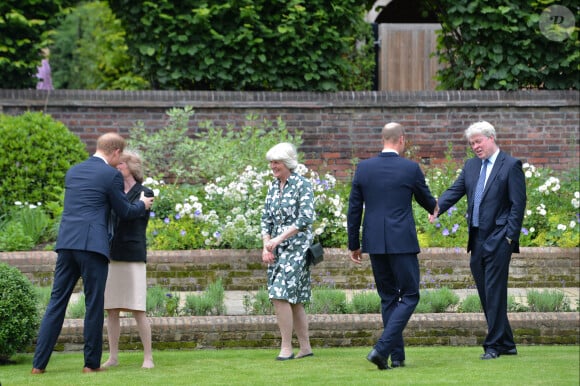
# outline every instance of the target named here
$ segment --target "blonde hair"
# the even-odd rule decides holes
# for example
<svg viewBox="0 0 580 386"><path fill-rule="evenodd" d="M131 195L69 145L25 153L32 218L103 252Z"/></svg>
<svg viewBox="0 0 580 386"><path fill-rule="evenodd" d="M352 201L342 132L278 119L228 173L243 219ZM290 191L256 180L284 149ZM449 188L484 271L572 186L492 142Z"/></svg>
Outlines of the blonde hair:
<svg viewBox="0 0 580 386"><path fill-rule="evenodd" d="M144 178L143 168L142 164L142 160L139 154L132 150L126 150L120 155L120 160L126 164L128 169L133 177L137 182L142 183Z"/></svg>
<svg viewBox="0 0 580 386"><path fill-rule="evenodd" d="M267 161L279 161L283 163L291 172L298 166L297 153L296 147L292 143L283 142L285 143L280 143L274 146L266 153L266 157Z"/></svg>

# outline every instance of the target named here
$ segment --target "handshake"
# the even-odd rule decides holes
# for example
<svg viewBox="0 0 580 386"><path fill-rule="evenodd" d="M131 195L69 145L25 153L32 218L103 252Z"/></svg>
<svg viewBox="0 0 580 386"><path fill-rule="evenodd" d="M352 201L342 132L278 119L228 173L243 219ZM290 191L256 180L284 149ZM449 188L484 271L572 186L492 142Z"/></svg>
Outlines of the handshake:
<svg viewBox="0 0 580 386"><path fill-rule="evenodd" d="M429 214L428 216L429 220L430 223L434 223L436 220L438 216L439 212L439 208L438 203L437 203L435 208L433 212L433 214Z"/></svg>

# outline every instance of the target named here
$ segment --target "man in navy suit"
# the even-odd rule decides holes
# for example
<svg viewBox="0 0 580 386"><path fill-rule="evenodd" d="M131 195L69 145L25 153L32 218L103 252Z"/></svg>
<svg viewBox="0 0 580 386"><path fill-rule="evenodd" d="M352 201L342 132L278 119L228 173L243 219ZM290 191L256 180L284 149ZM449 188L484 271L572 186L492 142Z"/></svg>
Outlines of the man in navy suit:
<svg viewBox="0 0 580 386"><path fill-rule="evenodd" d="M430 213L436 213L436 202L425 182L424 174L418 164L400 156L405 146L405 136L404 129L399 123L388 123L382 130L383 151L376 157L361 161L358 166L352 182L347 219L348 235L348 245L353 263L361 264L362 253L369 253L377 291L380 297L384 331L367 358L381 370L389 369L387 358L391 357L391 367L403 367L405 358L403 335L403 331L419 301L420 270L417 255L420 251L413 214L412 203L413 198ZM364 210L364 218L362 225L362 251L360 245L360 228Z"/></svg>
<svg viewBox="0 0 580 386"><path fill-rule="evenodd" d="M438 203L441 214L446 211L467 194L468 206L467 218L469 229L467 251L471 252L470 265L487 322L488 332L483 344L484 352L480 359L494 359L502 355L516 355L517 351L507 314L507 289L509 265L512 252L519 253L519 239L526 203L526 184L521 162L500 150L496 142L496 132L493 126L484 120L470 125L465 132L465 136L476 156L466 161L460 175L450 188L439 197Z"/></svg>
<svg viewBox="0 0 580 386"><path fill-rule="evenodd" d="M86 313L84 324L84 365L83 372L101 371L102 339L104 315L104 292L108 271L109 245L111 236L108 221L112 208L121 219L128 219L146 215L153 202L153 198L141 196L141 200L134 204L130 203L124 193L123 177L119 171L115 168L125 147L125 140L117 133L107 133L97 139L97 150L93 157L70 168L65 176L65 190L64 207L55 250L58 254L55 269L53 286L49 303L40 327L34 356L32 374L44 373L61 330L70 298L78 279L82 276L85 299Z"/></svg>

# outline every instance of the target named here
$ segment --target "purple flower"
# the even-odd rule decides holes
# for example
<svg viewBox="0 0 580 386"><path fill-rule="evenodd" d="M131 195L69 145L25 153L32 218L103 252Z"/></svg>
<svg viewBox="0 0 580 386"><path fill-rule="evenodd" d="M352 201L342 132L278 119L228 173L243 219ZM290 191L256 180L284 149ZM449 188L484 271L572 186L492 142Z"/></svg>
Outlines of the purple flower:
<svg viewBox="0 0 580 386"><path fill-rule="evenodd" d="M216 231L213 236L216 238L220 238L221 234L219 231Z"/></svg>
<svg viewBox="0 0 580 386"><path fill-rule="evenodd" d="M152 211L150 213L150 217L153 218L157 215L154 214L156 213Z"/></svg>
<svg viewBox="0 0 580 386"><path fill-rule="evenodd" d="M448 229L446 228L444 228L442 232L443 237L444 236L448 236L450 234Z"/></svg>
<svg viewBox="0 0 580 386"><path fill-rule="evenodd" d="M166 297L171 298L172 298L172 294L171 293L167 293L166 296Z"/></svg>
<svg viewBox="0 0 580 386"><path fill-rule="evenodd" d="M165 224L169 224L170 222L170 220L167 216L164 220L164 221Z"/></svg>
<svg viewBox="0 0 580 386"><path fill-rule="evenodd" d="M186 231L185 230L181 230L180 232L181 236L185 236L186 235Z"/></svg>
<svg viewBox="0 0 580 386"><path fill-rule="evenodd" d="M196 211L195 209L194 216L197 217L201 216L201 212L198 208Z"/></svg>
<svg viewBox="0 0 580 386"><path fill-rule="evenodd" d="M179 220L181 217L179 213L174 216L176 220Z"/></svg>
<svg viewBox="0 0 580 386"><path fill-rule="evenodd" d="M457 223L453 225L452 230L451 232L454 233L456 233L459 228L459 223L458 225Z"/></svg>
<svg viewBox="0 0 580 386"><path fill-rule="evenodd" d="M440 226L442 225L438 222L434 225L438 228L442 227Z"/></svg>
<svg viewBox="0 0 580 386"><path fill-rule="evenodd" d="M528 229L524 228L523 226L521 229L521 233L525 235L528 235L529 232Z"/></svg>

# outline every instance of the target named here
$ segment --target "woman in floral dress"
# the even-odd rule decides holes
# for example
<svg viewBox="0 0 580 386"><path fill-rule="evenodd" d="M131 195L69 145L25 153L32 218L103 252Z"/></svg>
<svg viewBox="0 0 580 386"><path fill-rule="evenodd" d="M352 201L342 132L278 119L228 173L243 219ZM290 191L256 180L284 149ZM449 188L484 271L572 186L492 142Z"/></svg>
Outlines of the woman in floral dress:
<svg viewBox="0 0 580 386"><path fill-rule="evenodd" d="M298 166L296 149L291 143L278 143L265 154L274 177L266 197L261 223L263 244L262 259L268 266L268 287L269 297L273 303L281 336L281 350L276 360L285 360L313 356L309 338L307 315L304 308L304 303L309 301L311 296L311 287L310 268L306 262L305 254L312 241L312 224L314 220L314 195L310 182L293 171ZM292 335L295 329L300 348L295 357L292 346Z"/></svg>

